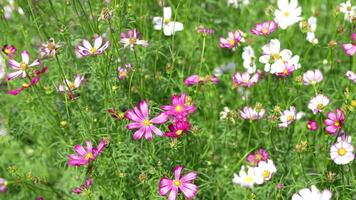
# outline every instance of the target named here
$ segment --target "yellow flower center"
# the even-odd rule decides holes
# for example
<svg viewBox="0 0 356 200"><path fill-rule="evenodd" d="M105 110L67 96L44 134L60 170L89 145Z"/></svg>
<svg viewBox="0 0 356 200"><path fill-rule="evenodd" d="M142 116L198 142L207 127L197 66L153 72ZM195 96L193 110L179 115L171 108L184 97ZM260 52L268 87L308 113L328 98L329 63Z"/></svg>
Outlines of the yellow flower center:
<svg viewBox="0 0 356 200"><path fill-rule="evenodd" d="M293 121L294 120L294 116L293 115L289 115L288 117L287 115L287 121Z"/></svg>
<svg viewBox="0 0 356 200"><path fill-rule="evenodd" d="M92 54L96 53L97 49L94 47L93 47L89 50L90 54Z"/></svg>
<svg viewBox="0 0 356 200"><path fill-rule="evenodd" d="M229 41L230 45L235 45L235 40L234 39L230 39Z"/></svg>
<svg viewBox="0 0 356 200"><path fill-rule="evenodd" d="M246 176L244 179L244 182L250 184L254 182L254 178L250 176Z"/></svg>
<svg viewBox="0 0 356 200"><path fill-rule="evenodd" d="M151 124L150 120L149 119L145 119L143 122L143 125L146 126L150 126Z"/></svg>
<svg viewBox="0 0 356 200"><path fill-rule="evenodd" d="M311 127L311 125L309 124L307 124L307 128L310 129Z"/></svg>
<svg viewBox="0 0 356 200"><path fill-rule="evenodd" d="M23 62L21 62L20 65L20 70L24 71L28 68L28 64L27 64Z"/></svg>
<svg viewBox="0 0 356 200"><path fill-rule="evenodd" d="M8 49L6 49L3 51L7 54L10 54L11 50L10 52L10 49L6 48Z"/></svg>
<svg viewBox="0 0 356 200"><path fill-rule="evenodd" d="M285 75L289 74L288 73L288 70L285 68L282 73Z"/></svg>
<svg viewBox="0 0 356 200"><path fill-rule="evenodd" d="M174 180L173 182L174 186L179 187L181 185L181 181L179 180Z"/></svg>
<svg viewBox="0 0 356 200"><path fill-rule="evenodd" d="M27 88L31 85L24 83L23 82L22 87Z"/></svg>
<svg viewBox="0 0 356 200"><path fill-rule="evenodd" d="M281 57L280 54L276 53L278 54L274 54L273 53L272 58L274 61L279 59Z"/></svg>
<svg viewBox="0 0 356 200"><path fill-rule="evenodd" d="M122 71L118 74L122 77L127 77L127 71Z"/></svg>
<svg viewBox="0 0 356 200"><path fill-rule="evenodd" d="M351 6L347 6L346 10L350 12L352 9L352 7Z"/></svg>
<svg viewBox="0 0 356 200"><path fill-rule="evenodd" d="M268 32L268 28L267 30L266 28L262 30L263 35L264 34L267 34Z"/></svg>
<svg viewBox="0 0 356 200"><path fill-rule="evenodd" d="M263 175L264 178L269 178L270 176L270 172L268 170L264 170L262 175Z"/></svg>
<svg viewBox="0 0 356 200"><path fill-rule="evenodd" d="M317 109L322 110L324 107L325 106L321 103L320 103L318 104L317 105Z"/></svg>
<svg viewBox="0 0 356 200"><path fill-rule="evenodd" d="M245 80L247 79L243 80L243 83L246 84L250 81L249 80Z"/></svg>
<svg viewBox="0 0 356 200"><path fill-rule="evenodd" d="M51 42L47 44L47 48L51 51L55 50L56 48L55 44L52 42Z"/></svg>
<svg viewBox="0 0 356 200"><path fill-rule="evenodd" d="M175 107L175 109L177 112L181 112L183 110L182 106L178 105Z"/></svg>
<svg viewBox="0 0 356 200"><path fill-rule="evenodd" d="M339 150L338 148L338 153L340 156L344 156L346 153L347 152L345 148L340 148Z"/></svg>
<svg viewBox="0 0 356 200"><path fill-rule="evenodd" d="M129 40L129 44L133 44L132 45L137 43L137 39L133 37L132 36Z"/></svg>
<svg viewBox="0 0 356 200"><path fill-rule="evenodd" d="M5 185L3 186L7 186L8 184L8 182L6 180L3 184Z"/></svg>
<svg viewBox="0 0 356 200"><path fill-rule="evenodd" d="M334 123L335 126L340 126L340 123L337 119Z"/></svg>
<svg viewBox="0 0 356 200"><path fill-rule="evenodd" d="M262 157L261 154L260 155L259 153L255 155L255 160L257 161L261 160Z"/></svg>
<svg viewBox="0 0 356 200"><path fill-rule="evenodd" d="M74 89L75 88L75 84L73 82L69 82L68 85L70 89Z"/></svg>
<svg viewBox="0 0 356 200"><path fill-rule="evenodd" d="M167 18L165 19L164 20L164 24L167 24L171 22L171 19Z"/></svg>
<svg viewBox="0 0 356 200"><path fill-rule="evenodd" d="M284 14L287 18L290 14L288 11L285 11Z"/></svg>
<svg viewBox="0 0 356 200"><path fill-rule="evenodd" d="M88 160L93 158L93 154L92 153L88 153L85 155L85 159Z"/></svg>
<svg viewBox="0 0 356 200"><path fill-rule="evenodd" d="M176 135L181 135L182 134L182 130L177 130L176 133Z"/></svg>

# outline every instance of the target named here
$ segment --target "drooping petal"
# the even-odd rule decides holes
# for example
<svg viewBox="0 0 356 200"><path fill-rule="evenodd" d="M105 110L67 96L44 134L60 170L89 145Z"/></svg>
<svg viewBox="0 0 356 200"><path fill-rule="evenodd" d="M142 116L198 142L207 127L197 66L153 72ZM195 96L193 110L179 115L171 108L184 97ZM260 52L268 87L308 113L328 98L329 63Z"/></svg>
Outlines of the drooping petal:
<svg viewBox="0 0 356 200"><path fill-rule="evenodd" d="M157 135L159 136L163 136L163 132L156 127L152 125L149 126L149 127L151 130L152 131Z"/></svg>
<svg viewBox="0 0 356 200"><path fill-rule="evenodd" d="M164 123L168 120L168 116L164 113L161 113L152 119L150 121L155 124L160 124Z"/></svg>
<svg viewBox="0 0 356 200"><path fill-rule="evenodd" d="M187 199L193 199L195 196L198 190L198 186L195 185L191 183L181 183L183 184L179 187L182 192Z"/></svg>

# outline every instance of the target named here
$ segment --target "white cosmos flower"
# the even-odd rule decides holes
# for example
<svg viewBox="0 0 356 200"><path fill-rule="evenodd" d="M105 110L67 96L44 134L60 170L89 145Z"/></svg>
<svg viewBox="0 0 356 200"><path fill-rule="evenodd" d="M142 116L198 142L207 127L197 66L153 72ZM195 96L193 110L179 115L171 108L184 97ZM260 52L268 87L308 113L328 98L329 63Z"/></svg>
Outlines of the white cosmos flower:
<svg viewBox="0 0 356 200"><path fill-rule="evenodd" d="M313 85L317 83L322 81L323 80L323 76L320 70L319 71L318 69L314 71L310 70L309 70L303 74L303 77L304 85L308 85L312 84Z"/></svg>
<svg viewBox="0 0 356 200"><path fill-rule="evenodd" d="M271 179L273 174L277 171L277 169L272 160L268 159L270 160L265 161L261 161L259 162L257 167L255 168L255 172L258 176L262 176L265 181L269 180Z"/></svg>
<svg viewBox="0 0 356 200"><path fill-rule="evenodd" d="M284 128L288 127L291 123L301 118L306 114L303 112L296 112L296 108L294 106L290 106L289 110L286 110L280 113L280 120L279 127L283 127Z"/></svg>
<svg viewBox="0 0 356 200"><path fill-rule="evenodd" d="M328 190L326 189L321 192L320 192L318 188L317 189L314 185L310 187L312 188L311 189L307 188L302 189L297 193L296 193L292 196L292 200L330 200L332 196L332 193Z"/></svg>
<svg viewBox="0 0 356 200"><path fill-rule="evenodd" d="M351 137L349 136L345 137L347 138L338 137L338 142L332 145L330 149L330 156L331 158L336 164L341 165L347 164L353 161L355 157L354 152L353 154L354 148L354 147L351 142Z"/></svg>
<svg viewBox="0 0 356 200"><path fill-rule="evenodd" d="M345 14L344 19L350 22L352 22L352 20L355 16L356 18L356 6L352 6L351 2L350 1L346 1L348 2L342 3L339 5L340 11L341 12Z"/></svg>
<svg viewBox="0 0 356 200"><path fill-rule="evenodd" d="M156 30L162 30L163 27L163 31L164 35L169 36L174 35L176 31L181 31L185 28L183 28L183 24L179 22L172 21L172 11L171 7L164 7L163 10L163 18L161 17L155 17L153 18L154 28Z"/></svg>
<svg viewBox="0 0 356 200"><path fill-rule="evenodd" d="M278 0L277 5L278 5L278 9L276 9L274 14L275 16L275 20L279 26L280 28L285 29L289 26L290 26L298 22L302 19L300 16L302 11L301 7L298 7L298 1L296 0L286 0Z"/></svg>
<svg viewBox="0 0 356 200"><path fill-rule="evenodd" d="M255 61L256 59L254 51L252 47L250 46L246 46L248 47L244 47L242 55L243 63L244 68L248 70L246 71L251 74L256 72L256 65Z"/></svg>
<svg viewBox="0 0 356 200"><path fill-rule="evenodd" d="M307 41L311 43L316 44L318 43L318 39L315 37L315 33L317 25L317 20L316 18L312 16L307 21L303 21L299 23L300 28L302 31L307 33L307 38L306 36Z"/></svg>
<svg viewBox="0 0 356 200"><path fill-rule="evenodd" d="M321 94L318 94L318 95L312 98L309 103L308 106L309 109L312 110L313 114L315 114L322 111L329 103L329 98Z"/></svg>
<svg viewBox="0 0 356 200"><path fill-rule="evenodd" d="M255 184L262 184L263 182L263 177L256 174L254 168L248 166L248 170L246 174L245 167L246 166L242 166L240 170L239 175L235 174L234 173L233 183L238 184L240 184L242 187L253 188Z"/></svg>
<svg viewBox="0 0 356 200"><path fill-rule="evenodd" d="M280 41L277 39L272 39L269 44L267 44L262 47L263 55L259 57L259 62L265 64L265 68L263 69L267 72L270 72L272 68L273 69L283 69L285 64L284 61L286 61L292 57L292 53L290 50L286 49L281 50L280 45Z"/></svg>

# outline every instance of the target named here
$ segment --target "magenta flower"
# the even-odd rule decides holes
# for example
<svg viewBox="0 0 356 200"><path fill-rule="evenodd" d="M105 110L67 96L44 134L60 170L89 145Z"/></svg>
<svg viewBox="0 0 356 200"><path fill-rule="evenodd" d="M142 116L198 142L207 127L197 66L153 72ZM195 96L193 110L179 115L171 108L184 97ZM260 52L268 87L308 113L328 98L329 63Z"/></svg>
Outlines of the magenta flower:
<svg viewBox="0 0 356 200"><path fill-rule="evenodd" d="M7 181L5 179L1 178L0 179L0 192L4 192L2 193L7 192L8 188L7 187Z"/></svg>
<svg viewBox="0 0 356 200"><path fill-rule="evenodd" d="M233 83L239 86L249 87L249 88L257 83L259 79L259 73L255 73L254 75L250 76L251 75L247 72L245 72L241 75L238 71L233 77Z"/></svg>
<svg viewBox="0 0 356 200"><path fill-rule="evenodd" d="M128 47L132 50L133 50L136 45L141 45L144 47L148 47L148 42L144 40L140 40L141 36L140 32L139 32L135 29L131 29L130 31L129 29L127 33L123 32L120 34L120 38L121 38L120 42L123 43L125 48Z"/></svg>
<svg viewBox="0 0 356 200"><path fill-rule="evenodd" d="M25 51L22 51L21 54L22 60L20 63L11 58L10 57L9 64L11 69L18 70L7 75L7 79L10 80L11 80L17 77L22 76L22 78L28 77L27 76L27 72L28 68L36 66L38 66L41 64L39 59L36 59L33 63L29 64L30 60L30 56L29 52Z"/></svg>
<svg viewBox="0 0 356 200"><path fill-rule="evenodd" d="M89 189L93 182L94 181L90 178L86 179L84 183L78 187L75 188L71 191L76 194L80 194L85 190Z"/></svg>
<svg viewBox="0 0 356 200"><path fill-rule="evenodd" d="M318 129L318 125L316 121L312 120L308 120L307 122L307 126L308 130L312 131L316 131Z"/></svg>
<svg viewBox="0 0 356 200"><path fill-rule="evenodd" d="M261 161L267 161L269 157L269 155L267 151L265 149L261 148L260 149L255 151L255 152L252 153L247 156L247 160L250 165L254 166L259 165L257 164Z"/></svg>
<svg viewBox="0 0 356 200"><path fill-rule="evenodd" d="M94 39L94 45L92 46L88 40L84 39L83 38L82 45L83 46L79 45L76 48L76 53L81 56L85 57L90 56L94 56L102 54L109 46L110 45L110 41L106 41L103 45L104 40L102 36L95 36Z"/></svg>
<svg viewBox="0 0 356 200"><path fill-rule="evenodd" d="M125 113L125 117L134 122L127 125L127 129L131 130L135 129L139 129L133 134L133 139L137 140L141 139L144 135L147 140L152 140L153 137L152 132L159 136L163 136L163 134L161 130L160 130L155 126L152 124L161 124L165 123L168 119L168 117L165 113L161 113L152 119L150 121L149 116L150 110L149 112L148 104L143 99L138 105L134 107L134 110L130 109Z"/></svg>
<svg viewBox="0 0 356 200"><path fill-rule="evenodd" d="M13 45L9 45L5 44L2 48L2 52L6 55L10 57L13 57L17 50L15 46Z"/></svg>
<svg viewBox="0 0 356 200"><path fill-rule="evenodd" d="M190 126L189 121L179 121L174 124L169 125L168 127L170 131L171 132L167 132L164 134L168 137L175 138L182 136L182 134L189 131L190 130Z"/></svg>
<svg viewBox="0 0 356 200"><path fill-rule="evenodd" d="M174 179L164 178L161 179L159 183L159 192L161 196L167 196L168 194L168 200L177 200L179 189L187 199L193 199L198 191L198 186L192 183L197 177L197 173L195 172L190 172L181 177L181 173L185 167L181 166L177 166L173 169Z"/></svg>
<svg viewBox="0 0 356 200"><path fill-rule="evenodd" d="M47 71L48 67L46 67L42 68L39 72L38 70L34 70L33 75L34 73L34 77L31 79L30 83L26 83L22 84L22 86L18 88L13 90L9 90L7 93L11 95L15 96L22 92L23 90L27 89L36 84L40 81L40 79L41 75Z"/></svg>
<svg viewBox="0 0 356 200"><path fill-rule="evenodd" d="M343 44L342 45L343 50L344 50L347 55L352 56L355 54L356 50L356 33L352 33L352 36L351 37L354 42L353 43Z"/></svg>
<svg viewBox="0 0 356 200"><path fill-rule="evenodd" d="M341 129L344 123L345 117L344 113L343 112L341 109L337 108L336 111L336 113L332 112L329 112L327 115L327 119L324 120L324 123L326 126L325 130L330 133L334 135L336 135Z"/></svg>
<svg viewBox="0 0 356 200"><path fill-rule="evenodd" d="M250 31L252 34L262 36L260 35L267 36L276 30L278 27L277 23L273 21L264 21L262 24L256 23L255 28L250 30Z"/></svg>
<svg viewBox="0 0 356 200"><path fill-rule="evenodd" d="M199 75L194 75L187 77L185 80L185 85L190 86L198 84L200 82L200 78Z"/></svg>
<svg viewBox="0 0 356 200"><path fill-rule="evenodd" d="M234 32L236 33L230 32L228 32L228 38L226 38L220 37L220 47L222 48L235 49L240 43L245 41L244 37L243 36L244 33L242 31L238 30Z"/></svg>
<svg viewBox="0 0 356 200"><path fill-rule="evenodd" d="M102 139L97 147L98 148L93 148L92 144L90 141L86 141L86 150L82 145L78 144L74 146L74 150L76 151L76 154L71 154L67 157L69 157L68 164L70 166L77 166L86 165L95 160L98 155L103 151L106 145L105 141L103 140Z"/></svg>
<svg viewBox="0 0 356 200"><path fill-rule="evenodd" d="M171 105L165 105L161 107L165 112L168 115L166 116L171 116L175 118L180 118L181 116L185 118L188 114L195 112L195 107L190 101L189 102L185 93L183 93L179 96L180 95L173 95L171 98Z"/></svg>

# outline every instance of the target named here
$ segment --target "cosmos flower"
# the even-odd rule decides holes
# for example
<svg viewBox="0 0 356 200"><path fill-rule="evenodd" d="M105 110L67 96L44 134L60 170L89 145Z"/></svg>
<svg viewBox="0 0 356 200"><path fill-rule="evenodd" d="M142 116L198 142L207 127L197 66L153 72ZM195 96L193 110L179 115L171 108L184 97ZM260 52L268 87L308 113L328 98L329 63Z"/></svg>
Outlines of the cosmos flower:
<svg viewBox="0 0 356 200"><path fill-rule="evenodd" d="M128 75L128 74L132 69L132 67L130 63L127 64L126 63L124 67L118 66L117 70L118 72L118 79L121 80L125 79Z"/></svg>
<svg viewBox="0 0 356 200"><path fill-rule="evenodd" d="M256 59L254 51L252 47L250 46L248 46L243 48L242 58L243 60L243 65L247 72L251 74L256 72L256 62L255 64Z"/></svg>
<svg viewBox="0 0 356 200"><path fill-rule="evenodd" d="M277 169L272 160L268 159L270 160L265 161L261 161L259 162L257 167L254 169L257 176L262 176L264 181L267 181L271 179L273 174L276 173Z"/></svg>
<svg viewBox="0 0 356 200"><path fill-rule="evenodd" d="M63 43L56 43L52 37L50 40L46 42L41 44L40 49L39 48L41 58L50 57L52 57L59 53L59 50L62 46L63 48Z"/></svg>
<svg viewBox="0 0 356 200"><path fill-rule="evenodd" d="M335 113L333 112L329 112L327 115L327 119L324 120L324 123L326 127L325 130L330 133L334 135L336 135L341 129L343 125L345 120L345 116L342 110L338 108L337 108Z"/></svg>
<svg viewBox="0 0 356 200"><path fill-rule="evenodd" d="M174 179L164 178L160 179L159 184L159 192L161 196L167 196L168 194L168 200L176 200L178 196L180 190L187 199L194 199L198 191L198 186L192 183L197 177L197 173L195 172L190 172L186 174L181 177L181 174L184 168L183 166L177 166L173 169Z"/></svg>
<svg viewBox="0 0 356 200"><path fill-rule="evenodd" d="M185 93L180 94L182 95L173 95L171 98L171 105L165 105L160 108L166 112L164 113L168 116L171 116L177 119L177 118L182 119L180 118L185 118L187 115L192 113L195 112L195 107L193 103L192 105L191 99L187 97Z"/></svg>
<svg viewBox="0 0 356 200"><path fill-rule="evenodd" d="M94 181L90 178L86 179L84 183L78 187L75 188L71 191L76 194L80 194L84 191L89 189L93 182Z"/></svg>
<svg viewBox="0 0 356 200"><path fill-rule="evenodd" d="M292 199L293 200L331 200L332 196L332 194L329 190L325 189L321 192L313 185L312 187L311 185L311 189L307 188L302 189L298 191L298 193L293 194Z"/></svg>
<svg viewBox="0 0 356 200"><path fill-rule="evenodd" d="M306 21L301 21L299 24L300 28L302 31L307 33L307 38L306 36L307 41L311 43L316 44L318 43L318 39L315 37L315 33L317 25L317 19L313 16L307 19L309 20Z"/></svg>
<svg viewBox="0 0 356 200"><path fill-rule="evenodd" d="M30 56L29 52L25 51L22 51L21 54L22 60L20 63L16 61L12 58L10 58L9 63L10 68L11 68L15 70L18 70L7 75L7 79L10 80L20 76L23 78L27 77L27 71L30 67L39 66L41 64L39 59L37 59L33 62L30 64L29 65L30 60Z"/></svg>
<svg viewBox="0 0 356 200"><path fill-rule="evenodd" d="M70 92L78 88L79 88L83 81L84 80L84 76L83 76L79 74L77 74L73 82L67 79L65 80L64 85L64 86L60 84L60 85L57 86L57 91L60 92L67 92L71 91Z"/></svg>
<svg viewBox="0 0 356 200"><path fill-rule="evenodd" d="M135 106L134 110L130 109L125 113L125 117L134 122L127 125L127 129L131 130L135 129L139 129L133 134L133 139L137 140L141 139L144 135L147 140L152 140L153 137L152 132L159 136L163 136L163 135L162 131L157 128L154 124L161 124L165 123L168 119L168 117L164 112L158 115L152 119L149 119L149 115L150 113L147 102L143 100L136 106Z"/></svg>
<svg viewBox="0 0 356 200"><path fill-rule="evenodd" d="M220 47L223 48L233 49L233 50L241 43L245 41L244 37L244 33L242 31L238 30L234 32L236 33L230 32L228 32L228 38L226 38L220 37Z"/></svg>
<svg viewBox="0 0 356 200"><path fill-rule="evenodd" d="M141 45L144 47L148 47L148 42L140 39L142 34L135 29L131 29L126 32L122 32L120 35L120 42L123 43L125 48L129 47L133 52L135 46L137 45Z"/></svg>
<svg viewBox="0 0 356 200"><path fill-rule="evenodd" d="M267 151L265 149L261 148L260 149L255 151L247 156L247 160L249 164L249 165L254 166L258 165L259 162L263 161L267 161L269 157L269 155Z"/></svg>
<svg viewBox="0 0 356 200"><path fill-rule="evenodd" d="M238 71L233 77L233 83L239 86L247 87L249 88L257 83L259 79L259 73L254 73L256 74L251 75L247 72L245 72L241 74Z"/></svg>
<svg viewBox="0 0 356 200"><path fill-rule="evenodd" d="M318 129L318 125L316 121L312 120L308 120L307 123L307 129L311 131L316 131Z"/></svg>
<svg viewBox="0 0 356 200"><path fill-rule="evenodd" d="M106 41L103 45L104 40L102 36L95 36L94 39L94 46L92 46L88 40L84 39L83 38L82 45L83 46L79 45L76 48L76 52L81 56L85 57L90 56L94 56L102 54L108 48L110 44L110 41Z"/></svg>
<svg viewBox="0 0 356 200"><path fill-rule="evenodd" d="M318 96L313 97L310 101L308 105L308 108L314 113L312 114L317 114L318 112L322 112L322 111L329 103L329 98L321 94L316 95Z"/></svg>
<svg viewBox="0 0 356 200"><path fill-rule="evenodd" d="M342 47L345 52L348 56L353 56L355 54L356 50L356 33L352 33L352 37L353 43L343 44L342 43Z"/></svg>
<svg viewBox="0 0 356 200"><path fill-rule="evenodd" d="M42 75L43 74L47 71L48 67L45 67L40 70L40 71L36 70L35 69L33 73L33 77L30 82L31 83L26 83L22 84L22 86L18 88L13 90L9 90L7 93L14 96L18 95L20 93L26 89L30 88L31 87L39 82Z"/></svg>
<svg viewBox="0 0 356 200"><path fill-rule="evenodd" d="M190 130L190 125L189 121L178 121L173 124L170 124L168 127L170 131L165 133L165 136L173 138L176 138L182 136L182 135Z"/></svg>
<svg viewBox="0 0 356 200"><path fill-rule="evenodd" d="M330 149L330 156L331 158L336 164L341 165L347 164L353 161L355 157L354 152L353 154L354 148L354 147L351 142L351 137L349 136L345 137L338 137L337 139L337 143L333 144Z"/></svg>
<svg viewBox="0 0 356 200"><path fill-rule="evenodd" d="M13 57L15 54L17 50L15 46L14 45L10 45L6 44L2 47L2 52L6 55L10 57Z"/></svg>
<svg viewBox="0 0 356 200"><path fill-rule="evenodd" d="M258 110L255 108L250 107L246 106L243 109L243 111L240 111L240 115L243 119L250 120L255 120L262 119L265 113L265 109L262 109Z"/></svg>
<svg viewBox="0 0 356 200"><path fill-rule="evenodd" d="M14 12L14 10L15 12L16 10L19 15L24 15L24 12L22 8L17 6L16 2L14 1L16 0L7 0L8 4L4 5L2 5L3 7L4 13L4 17L7 21L8 20L12 19ZM4 1L1 2L4 3Z"/></svg>
<svg viewBox="0 0 356 200"><path fill-rule="evenodd" d="M290 26L298 22L302 19L300 16L302 11L301 7L298 7L298 0L278 0L277 5L278 5L278 9L275 10L274 14L275 18L274 21L283 29L285 29Z"/></svg>
<svg viewBox="0 0 356 200"><path fill-rule="evenodd" d="M95 160L96 160L97 156L103 151L106 145L105 141L103 140L102 139L97 147L98 148L93 148L91 141L86 141L86 147L85 149L82 145L78 144L74 146L74 150L76 151L76 154L71 154L67 157L69 157L68 164L70 166L78 166L87 165L91 162Z"/></svg>
<svg viewBox="0 0 356 200"><path fill-rule="evenodd" d="M276 22L272 20L273 21L264 21L262 24L256 23L255 28L251 29L250 32L255 35L262 36L267 36L274 32L278 27L277 23Z"/></svg>
<svg viewBox="0 0 356 200"><path fill-rule="evenodd" d="M289 60L292 56L292 52L290 50L286 49L281 50L280 45L280 41L277 39L272 39L269 44L267 44L262 47L262 51L263 55L259 57L259 62L265 64L264 71L274 73L278 71L274 69L283 69L285 68L285 64L284 62Z"/></svg>
<svg viewBox="0 0 356 200"><path fill-rule="evenodd" d="M355 73L351 71L347 71L346 73L346 77L347 76L349 80L354 81L352 82L356 83L356 74Z"/></svg>
<svg viewBox="0 0 356 200"><path fill-rule="evenodd" d="M352 6L351 2L349 1L344 2L346 3L341 3L339 6L339 8L340 12L344 13L344 19L347 21L352 22L353 18L356 17L356 6Z"/></svg>
<svg viewBox="0 0 356 200"><path fill-rule="evenodd" d="M212 35L215 31L215 30L211 28L207 28L203 26L199 26L197 29L197 32L203 35L204 36L208 36Z"/></svg>
<svg viewBox="0 0 356 200"><path fill-rule="evenodd" d="M253 188L255 184L262 184L263 182L263 176L257 175L255 172L254 168L248 166L247 172L246 174L245 166L242 166L240 170L239 175L235 174L234 173L234 177L232 181L233 183L238 184L242 187Z"/></svg>
<svg viewBox="0 0 356 200"><path fill-rule="evenodd" d="M184 82L186 86L193 86L193 85L209 83L216 84L220 81L219 80L215 75L211 76L200 77L199 75L194 75L187 77Z"/></svg>
<svg viewBox="0 0 356 200"><path fill-rule="evenodd" d="M6 67L5 62L5 61L1 54L0 55L0 82L4 79L6 75L5 70L5 65Z"/></svg>
<svg viewBox="0 0 356 200"><path fill-rule="evenodd" d="M164 7L163 10L163 18L161 17L155 17L153 18L154 28L156 30L162 30L163 27L163 31L164 35L169 36L173 35L176 33L174 32L182 31L184 28L182 23L178 22L172 21L172 11L171 7Z"/></svg>
<svg viewBox="0 0 356 200"><path fill-rule="evenodd" d="M302 112L297 113L295 108L294 106L290 106L289 110L286 110L280 113L280 120L279 127L287 128L290 124L296 120L299 120L302 116L306 115Z"/></svg>
<svg viewBox="0 0 356 200"><path fill-rule="evenodd" d="M3 193L7 192L8 189L7 184L8 184L6 180L4 178L0 178L0 192L4 192Z"/></svg>
<svg viewBox="0 0 356 200"><path fill-rule="evenodd" d="M289 76L290 75L296 70L300 68L301 66L299 62L300 57L296 55L292 57L286 57L286 59L283 63L276 65L271 69L270 73L272 73L276 75L276 76L285 77Z"/></svg>
<svg viewBox="0 0 356 200"><path fill-rule="evenodd" d="M318 70L318 69L314 71L310 70L309 70L303 74L303 79L304 85L308 85L312 84L313 85L322 81L323 80L323 76L320 70Z"/></svg>

